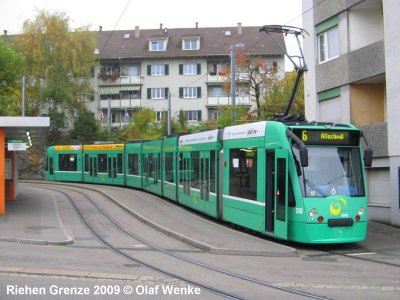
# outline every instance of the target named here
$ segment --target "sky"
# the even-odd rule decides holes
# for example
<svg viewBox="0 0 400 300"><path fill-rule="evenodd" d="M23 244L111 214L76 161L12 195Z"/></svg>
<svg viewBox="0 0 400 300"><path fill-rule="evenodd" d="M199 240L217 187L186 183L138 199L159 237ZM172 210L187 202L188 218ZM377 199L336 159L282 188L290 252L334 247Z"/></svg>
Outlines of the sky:
<svg viewBox="0 0 400 300"><path fill-rule="evenodd" d="M160 27L161 22L165 28L187 28L194 27L197 21L199 27L221 27L236 26L239 21L243 26L286 25L302 27L301 0L253 0L249 1L219 0L201 0L197 1L183 0L81 0L0 0L0 36L6 29L9 34L18 34L22 32L23 22L28 19L33 21L39 10L45 10L51 13L62 12L70 19L70 30L83 26L90 26L90 30L98 30L100 25L105 30L121 30L134 29L137 25L142 29L155 29ZM286 39L288 49L297 48L295 40Z"/></svg>

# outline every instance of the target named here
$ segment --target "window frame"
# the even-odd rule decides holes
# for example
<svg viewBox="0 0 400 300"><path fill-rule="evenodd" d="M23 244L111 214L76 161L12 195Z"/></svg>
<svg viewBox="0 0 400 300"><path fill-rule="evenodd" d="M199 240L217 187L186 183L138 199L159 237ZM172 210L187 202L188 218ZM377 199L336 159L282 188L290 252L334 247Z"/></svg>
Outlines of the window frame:
<svg viewBox="0 0 400 300"><path fill-rule="evenodd" d="M162 100L166 99L166 97L165 88L151 88L151 99L154 100Z"/></svg>
<svg viewBox="0 0 400 300"><path fill-rule="evenodd" d="M149 51L154 52L162 51L166 51L166 41L163 39L158 39L154 40L149 40ZM153 47L154 46L156 47Z"/></svg>
<svg viewBox="0 0 400 300"><path fill-rule="evenodd" d="M321 64L334 59L340 56L339 39L339 27L336 25L322 32L317 35L317 43L318 59L318 63ZM329 38L329 33L332 33L333 31L337 31L337 50L336 48L337 54L330 56L329 46L332 42ZM323 60L322 60L321 54L325 55ZM321 39L323 39L322 43Z"/></svg>
<svg viewBox="0 0 400 300"><path fill-rule="evenodd" d="M182 41L182 50L187 51L195 51L200 49L200 39L198 38L183 38Z"/></svg>
<svg viewBox="0 0 400 300"><path fill-rule="evenodd" d="M153 76L165 76L166 74L166 65L164 64L154 64L152 65L151 66L151 71L150 75Z"/></svg>

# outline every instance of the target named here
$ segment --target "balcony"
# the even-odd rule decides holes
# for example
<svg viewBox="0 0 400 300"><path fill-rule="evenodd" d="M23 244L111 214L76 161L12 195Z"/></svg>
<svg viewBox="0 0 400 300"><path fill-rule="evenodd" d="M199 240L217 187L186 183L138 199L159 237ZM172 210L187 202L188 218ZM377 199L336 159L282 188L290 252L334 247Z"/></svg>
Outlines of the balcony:
<svg viewBox="0 0 400 300"><path fill-rule="evenodd" d="M140 98L138 99L116 99L104 100L100 100L100 108L108 108L109 103L110 101L110 107L113 108L122 108L120 109L127 108L140 107L141 105L142 99Z"/></svg>
<svg viewBox="0 0 400 300"><path fill-rule="evenodd" d="M112 75L100 74L99 77L99 85L112 85L131 84L142 84L142 77L140 76L128 76L120 75L122 76Z"/></svg>
<svg viewBox="0 0 400 300"><path fill-rule="evenodd" d="M222 84L229 83L231 79L230 76L224 75L223 75L216 73L210 72L207 76L207 84ZM239 82L247 82L250 80L250 76L249 73L238 73L236 76L236 81Z"/></svg>
<svg viewBox="0 0 400 300"><path fill-rule="evenodd" d="M231 97L225 96L226 97L221 96L219 97L208 97L207 100L207 106L217 106L232 105ZM236 102L235 105L244 105L251 106L251 103L250 96L237 96L235 99Z"/></svg>
<svg viewBox="0 0 400 300"><path fill-rule="evenodd" d="M230 82L230 77L225 75L221 75L217 73L211 72L207 75L207 83L210 84L223 84L229 82Z"/></svg>

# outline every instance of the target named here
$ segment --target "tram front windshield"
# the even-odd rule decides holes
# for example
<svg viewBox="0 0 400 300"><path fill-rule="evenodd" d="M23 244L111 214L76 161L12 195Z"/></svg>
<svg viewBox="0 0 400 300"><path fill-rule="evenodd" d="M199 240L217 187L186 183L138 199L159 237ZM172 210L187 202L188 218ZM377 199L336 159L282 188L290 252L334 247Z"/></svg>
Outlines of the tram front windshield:
<svg viewBox="0 0 400 300"><path fill-rule="evenodd" d="M335 195L356 196L364 196L364 191L362 170L359 147L339 147L307 146L308 152L309 162L308 166L304 168L300 168L299 161L299 152L295 145L292 146L295 155L301 189L304 197L326 197Z"/></svg>

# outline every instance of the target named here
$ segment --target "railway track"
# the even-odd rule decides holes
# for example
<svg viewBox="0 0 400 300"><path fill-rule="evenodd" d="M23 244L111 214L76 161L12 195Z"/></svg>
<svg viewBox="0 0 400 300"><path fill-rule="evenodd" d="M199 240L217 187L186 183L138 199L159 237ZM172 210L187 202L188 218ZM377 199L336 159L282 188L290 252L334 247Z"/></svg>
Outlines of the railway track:
<svg viewBox="0 0 400 300"><path fill-rule="evenodd" d="M283 297L294 296L311 299L328 299L326 297L289 288L276 285L272 283L236 273L195 260L176 253L176 251L166 249L153 242L151 242L129 229L98 204L98 199L102 198L113 201L102 193L97 191L99 197L93 197L82 191L80 187L62 186L46 183L43 187L48 190L59 193L68 199L74 208L87 230L91 232L93 236L107 248L130 261L162 274L182 281L205 290L213 294L229 299L246 299L248 295L239 295L239 293L234 293L227 288L221 289L206 281L198 278L217 278L214 281L230 278L231 285L236 286L246 284L251 288L255 288L259 290L264 289L265 296L272 291L279 294ZM179 268L165 267L161 267L145 258L141 258L136 255L129 253L106 236L98 224L103 224L107 223L112 224L114 232L119 232L121 235L119 243L122 240L129 244L129 240L145 245L159 255L163 256L162 261L170 260L169 266L178 266L178 264L186 264L183 269L187 268L187 264L191 264L191 274L195 274L200 273L204 275L195 277L180 274ZM94 211L101 218L102 222L92 222Z"/></svg>

